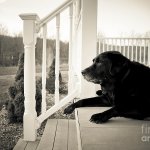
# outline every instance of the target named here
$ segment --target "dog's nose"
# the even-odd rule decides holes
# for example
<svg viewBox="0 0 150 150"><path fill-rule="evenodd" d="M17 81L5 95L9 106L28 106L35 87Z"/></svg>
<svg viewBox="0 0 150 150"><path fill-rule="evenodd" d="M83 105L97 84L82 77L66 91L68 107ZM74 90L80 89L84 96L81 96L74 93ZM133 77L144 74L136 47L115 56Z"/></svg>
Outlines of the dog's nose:
<svg viewBox="0 0 150 150"><path fill-rule="evenodd" d="M85 75L85 70L82 70L81 72L84 77Z"/></svg>

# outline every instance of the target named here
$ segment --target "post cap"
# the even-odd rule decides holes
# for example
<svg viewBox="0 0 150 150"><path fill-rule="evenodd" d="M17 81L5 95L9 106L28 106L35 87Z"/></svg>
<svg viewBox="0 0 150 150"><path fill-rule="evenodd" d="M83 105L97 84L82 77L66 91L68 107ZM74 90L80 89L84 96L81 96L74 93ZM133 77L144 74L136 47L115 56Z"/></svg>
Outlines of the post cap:
<svg viewBox="0 0 150 150"><path fill-rule="evenodd" d="M35 13L24 13L26 14L21 14L19 15L22 20L40 20L39 16Z"/></svg>

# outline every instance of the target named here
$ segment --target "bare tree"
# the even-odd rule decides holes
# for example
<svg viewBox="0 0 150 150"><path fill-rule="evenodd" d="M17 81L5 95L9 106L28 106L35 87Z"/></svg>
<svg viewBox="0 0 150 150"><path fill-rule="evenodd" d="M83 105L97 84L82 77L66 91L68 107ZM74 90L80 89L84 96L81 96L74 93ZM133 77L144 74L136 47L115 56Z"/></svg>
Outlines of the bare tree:
<svg viewBox="0 0 150 150"><path fill-rule="evenodd" d="M0 35L8 35L8 30L6 26L1 24L0 25Z"/></svg>

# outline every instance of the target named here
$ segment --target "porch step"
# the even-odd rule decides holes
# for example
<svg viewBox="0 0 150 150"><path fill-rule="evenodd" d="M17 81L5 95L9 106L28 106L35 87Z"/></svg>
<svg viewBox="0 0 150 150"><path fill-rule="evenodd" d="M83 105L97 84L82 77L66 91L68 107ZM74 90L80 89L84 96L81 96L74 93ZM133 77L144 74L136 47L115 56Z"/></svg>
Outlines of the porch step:
<svg viewBox="0 0 150 150"><path fill-rule="evenodd" d="M149 150L150 148L150 122L149 120L145 121L133 120L134 119L116 118L112 118L111 120L104 124L95 124L90 122L89 120L92 114L99 113L104 111L110 108L102 108L98 107L90 108L86 107L88 108L78 108L77 111L77 115L76 115L78 120L79 128L78 127L80 133L79 133L81 141L80 146L82 150Z"/></svg>
<svg viewBox="0 0 150 150"><path fill-rule="evenodd" d="M78 148L77 139L76 124L75 120L59 119L49 119L47 122L43 135L41 139L42 140L38 140L35 142L26 142L21 139L19 141L15 147L14 146L14 150L77 150Z"/></svg>

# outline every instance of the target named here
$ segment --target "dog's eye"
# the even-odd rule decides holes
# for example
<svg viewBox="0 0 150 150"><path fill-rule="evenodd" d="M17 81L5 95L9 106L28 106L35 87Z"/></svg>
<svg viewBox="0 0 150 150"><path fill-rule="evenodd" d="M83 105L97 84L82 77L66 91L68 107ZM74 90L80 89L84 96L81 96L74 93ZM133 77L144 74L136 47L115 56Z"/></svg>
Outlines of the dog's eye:
<svg viewBox="0 0 150 150"><path fill-rule="evenodd" d="M96 63L100 63L101 65L102 61L98 60L96 60Z"/></svg>

